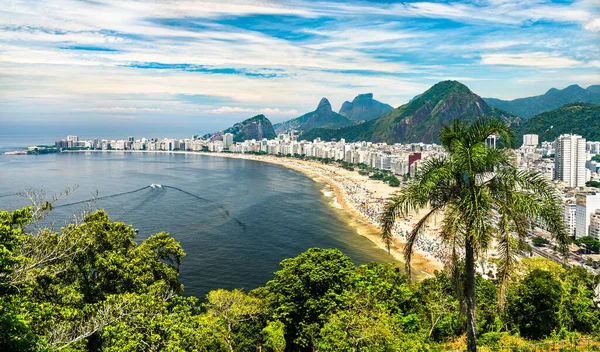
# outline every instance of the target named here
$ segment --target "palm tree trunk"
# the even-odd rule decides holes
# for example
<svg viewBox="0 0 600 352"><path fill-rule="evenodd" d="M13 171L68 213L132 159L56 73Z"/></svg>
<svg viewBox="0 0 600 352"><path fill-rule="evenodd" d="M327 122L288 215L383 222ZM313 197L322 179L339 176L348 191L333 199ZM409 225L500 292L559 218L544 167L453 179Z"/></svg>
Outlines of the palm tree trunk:
<svg viewBox="0 0 600 352"><path fill-rule="evenodd" d="M476 319L475 315L476 309L475 284L474 250L470 236L466 236L465 246L466 252L465 264L466 288L467 317L467 351L472 352L476 352Z"/></svg>

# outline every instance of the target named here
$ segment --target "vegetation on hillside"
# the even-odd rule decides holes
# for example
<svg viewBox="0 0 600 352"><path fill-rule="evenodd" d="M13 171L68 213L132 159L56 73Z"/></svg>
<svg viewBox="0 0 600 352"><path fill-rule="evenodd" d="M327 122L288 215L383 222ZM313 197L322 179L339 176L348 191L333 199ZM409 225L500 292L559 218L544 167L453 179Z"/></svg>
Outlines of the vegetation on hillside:
<svg viewBox="0 0 600 352"><path fill-rule="evenodd" d="M214 289L204 298L182 296L183 287L178 277L186 253L172 237L162 232L136 244L133 227L110 220L105 211L94 211L57 230L38 226L53 206L47 202L9 212L0 210L0 351L9 351L319 351L432 351L490 346L522 346L569 339L569 348L577 349L576 341L584 341L583 350L600 350L598 339L579 340L600 334L600 300L595 294L600 278L582 267L570 268L543 258L515 258L529 229L529 217L544 222L563 248L568 243L557 197L544 178L533 172L515 170L507 151L487 148L484 141L492 132L509 140L507 126L499 121L478 120L469 126L456 119L440 136L449 157L426 160L411 185L389 201L383 219L383 238L388 241L396 217L428 206L431 212L408 234L406 275L393 265L371 263L357 267L340 250L312 248L294 258L285 259L271 281L251 291ZM450 266L421 282L410 282L410 265L413 245L431 217L438 212L443 216L441 239L452 251ZM483 273L474 269L484 259L492 238L498 240L497 270ZM598 241L584 237L577 244L597 251ZM499 211L499 223L493 223L492 207ZM375 177L392 182L391 175L383 172ZM358 166L371 173L365 164Z"/></svg>
<svg viewBox="0 0 600 352"><path fill-rule="evenodd" d="M24 227L45 210L28 207L14 212L0 211L0 350L7 351L293 351L422 351L464 347L465 319L461 313L461 299L455 293L455 279L442 272L419 283L411 283L403 273L391 265L381 264L353 265L349 258L336 249L310 249L294 258L284 260L272 280L248 293L237 290L216 289L203 298L181 296L182 286L178 280L178 269L185 255L178 243L165 233L159 233L137 244L133 241L135 233L131 227L111 220L102 210L89 214L80 222L67 226L57 233L49 229L26 231ZM525 259L517 274L510 279L504 308L497 305L497 280L476 276L478 340L481 345L523 344L532 342L527 339L552 340L586 336L600 332L600 314L594 303L594 288L599 279L581 268L568 269L543 259Z"/></svg>
<svg viewBox="0 0 600 352"><path fill-rule="evenodd" d="M472 122L481 117L494 117L503 119L509 122L513 120L513 116L489 106L477 95L470 91L468 87L456 81L444 81L438 83L411 101L376 119L357 125L335 130L327 129L315 129L303 135L302 139L311 140L318 137L324 140L339 139L343 138L349 141L366 141L392 143L402 143L423 142L428 143L439 142L439 134L444 124L448 124L454 119L459 119L465 122Z"/></svg>
<svg viewBox="0 0 600 352"><path fill-rule="evenodd" d="M540 114L524 122L521 126L517 127L519 143L522 141L522 135L527 134L538 134L540 141L552 141L561 134L578 134L589 140L595 141L600 140L600 105L588 103L569 103L555 110Z"/></svg>
<svg viewBox="0 0 600 352"><path fill-rule="evenodd" d="M264 138L271 139L275 138L276 134L270 121L265 116L261 114L245 120L223 131L223 133L230 133L234 135L234 142L240 142L253 139L260 140Z"/></svg>
<svg viewBox="0 0 600 352"><path fill-rule="evenodd" d="M291 129L306 132L318 128L335 129L355 125L354 121L333 111L330 103L326 98L322 98L315 110L293 119L280 123L274 125L275 131L278 132L285 132Z"/></svg>
<svg viewBox="0 0 600 352"><path fill-rule="evenodd" d="M439 239L451 252L449 267L457 271L464 271L464 282L460 287L465 296L466 306L468 351L476 352L476 300L475 271L476 261L485 259L492 242L496 243L500 259L497 264L499 283L499 303L502 307L505 302L506 287L517 262L517 255L524 246L529 230L529 219L535 218L554 235L563 252L567 253L568 238L563 221L562 203L554 186L536 171L518 170L513 162L511 150L486 147L485 141L492 133L510 142L510 130L503 121L482 119L468 125L460 120L454 120L450 126L445 126L440 134L441 143L445 150L446 156L430 158L423 162L417 176L407 188L389 200L382 216L382 238L389 248L396 219L405 217L414 212L428 211L413 228L404 248L407 271L410 275L410 265L414 245L430 223L438 216L443 217ZM496 211L499 215L499 221L493 221Z"/></svg>
<svg viewBox="0 0 600 352"><path fill-rule="evenodd" d="M521 117L527 119L544 112L550 111L558 108L564 104L578 102L584 102L600 104L600 85L591 86L585 89L577 85L572 85L561 90L553 88L542 95L517 99L509 101L492 98L483 98L490 105Z"/></svg>

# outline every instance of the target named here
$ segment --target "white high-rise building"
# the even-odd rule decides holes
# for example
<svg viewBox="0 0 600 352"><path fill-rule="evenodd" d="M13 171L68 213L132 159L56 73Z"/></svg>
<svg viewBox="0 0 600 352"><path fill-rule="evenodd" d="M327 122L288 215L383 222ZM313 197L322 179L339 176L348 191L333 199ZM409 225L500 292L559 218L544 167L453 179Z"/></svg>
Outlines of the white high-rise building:
<svg viewBox="0 0 600 352"><path fill-rule="evenodd" d="M563 181L570 187L580 187L585 186L587 176L585 167L586 157L586 139L578 135L560 135L555 141L555 170L554 179Z"/></svg>
<svg viewBox="0 0 600 352"><path fill-rule="evenodd" d="M536 147L538 146L539 140L538 135L534 134L525 134L523 137L523 146L527 146Z"/></svg>
<svg viewBox="0 0 600 352"><path fill-rule="evenodd" d="M491 148L495 149L496 148L496 144L498 136L494 134L488 136L485 142L488 147Z"/></svg>
<svg viewBox="0 0 600 352"><path fill-rule="evenodd" d="M569 236L574 236L576 231L576 206L575 199L567 199L564 203L564 220Z"/></svg>
<svg viewBox="0 0 600 352"><path fill-rule="evenodd" d="M580 193L576 195L576 230L575 237L579 238L590 235L590 225L591 215L595 213L600 207L600 193L592 192L586 192L584 193Z"/></svg>
<svg viewBox="0 0 600 352"><path fill-rule="evenodd" d="M600 142L596 141L591 141L593 142L588 142L586 143L588 152L591 154L600 154Z"/></svg>
<svg viewBox="0 0 600 352"><path fill-rule="evenodd" d="M599 240L600 236L600 209L598 210L597 210L592 214L590 218L589 235Z"/></svg>
<svg viewBox="0 0 600 352"><path fill-rule="evenodd" d="M223 148L226 150L230 150L230 149L233 144L233 134L229 133L225 133L223 136Z"/></svg>

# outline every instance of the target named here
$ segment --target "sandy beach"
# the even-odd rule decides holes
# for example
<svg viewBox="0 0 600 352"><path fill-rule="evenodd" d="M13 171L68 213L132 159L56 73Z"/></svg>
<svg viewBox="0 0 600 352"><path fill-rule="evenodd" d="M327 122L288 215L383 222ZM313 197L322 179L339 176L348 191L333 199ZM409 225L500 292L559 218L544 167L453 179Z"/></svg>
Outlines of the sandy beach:
<svg viewBox="0 0 600 352"><path fill-rule="evenodd" d="M387 248L380 238L379 213L385 204L385 200L394 194L398 189L390 186L381 181L370 179L366 176L361 175L356 171L351 171L335 166L312 161L266 155L261 155L229 153L176 151L126 151L109 151L119 153L164 153L191 154L260 161L286 167L302 173L316 181L327 183L335 193L335 201L357 221L370 227L369 233L359 232L362 236L367 238L380 248L387 252ZM436 270L441 270L443 265L440 259L440 254L435 255L439 245L434 233L424 235L423 239L416 244L411 267L430 275ZM394 260L400 263L405 263L403 250L405 243L403 234L410 230L420 217L414 214L406 219L398 221L394 229L394 247L390 249L390 254ZM105 151L92 151L96 152L107 152Z"/></svg>
<svg viewBox="0 0 600 352"><path fill-rule="evenodd" d="M370 214L364 210L369 206L361 207L356 198L369 198L370 202L384 205L386 199L393 195L398 189L389 186L381 181L370 179L366 176L361 175L356 171L350 171L336 166L324 164L316 161L308 161L299 159L261 155L222 153L199 153L199 154L259 161L283 166L301 172L317 181L325 182L331 186L335 193L338 203L356 220L369 226L374 234L362 234L387 253L387 249L380 237L381 233L378 222L378 214ZM429 253L418 248L413 255L412 261L413 267L430 274L437 270L441 270L443 266L440 260ZM397 262L405 263L403 250L405 243L402 237L394 236L394 247L390 249L390 254ZM408 222L400 223L396 226L403 231L410 230L419 217L412 216ZM361 194L363 190L367 190L369 194Z"/></svg>

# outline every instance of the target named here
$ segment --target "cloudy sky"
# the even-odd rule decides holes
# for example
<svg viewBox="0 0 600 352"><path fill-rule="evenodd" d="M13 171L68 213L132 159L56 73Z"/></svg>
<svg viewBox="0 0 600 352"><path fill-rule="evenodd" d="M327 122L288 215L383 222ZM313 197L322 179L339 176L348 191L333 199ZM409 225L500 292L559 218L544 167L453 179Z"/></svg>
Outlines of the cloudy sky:
<svg viewBox="0 0 600 352"><path fill-rule="evenodd" d="M506 99L541 94L552 87L563 88L571 84L586 86L600 83L600 1L477 0L448 2L346 1L241 1L164 0L160 1L94 0L5 0L0 8L0 127L0 134L51 133L75 133L89 136L105 134L116 136L145 133L182 136L222 129L241 119L262 113L274 122L286 120L314 109L322 96L329 98L335 110L359 93L372 92L378 100L398 107L440 80L457 79L482 96Z"/></svg>

